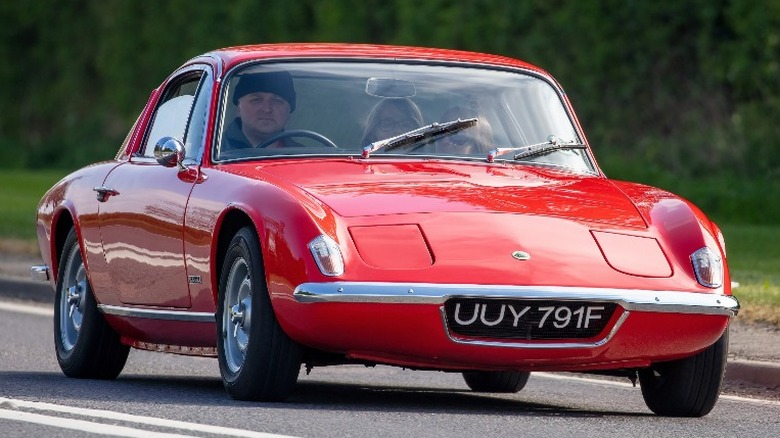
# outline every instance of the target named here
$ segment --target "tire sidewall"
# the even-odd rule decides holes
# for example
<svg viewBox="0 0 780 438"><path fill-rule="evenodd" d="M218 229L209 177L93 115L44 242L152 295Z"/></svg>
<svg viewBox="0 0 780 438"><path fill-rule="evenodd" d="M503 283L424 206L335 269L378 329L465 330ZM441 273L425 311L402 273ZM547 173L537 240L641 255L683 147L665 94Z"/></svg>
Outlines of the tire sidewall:
<svg viewBox="0 0 780 438"><path fill-rule="evenodd" d="M90 348L93 343L95 319L102 317L98 314L95 300L88 280L86 281L87 287L83 292L85 301L81 327L71 350L66 349L62 342L60 305L62 300L67 300L67 292L66 277L73 268L71 259L78 255L81 259L81 264L84 264L83 255L74 253L81 251L75 229L71 229L66 239L60 259L54 306L54 340L57 359L64 374L75 377L81 377L82 370L91 353Z"/></svg>
<svg viewBox="0 0 780 438"><path fill-rule="evenodd" d="M712 345L696 355L686 358L655 365L663 377L655 377L653 367L639 371L639 378L643 396L648 407L658 415L678 417L700 417L709 413L718 400L727 360L729 337L728 327L721 337Z"/></svg>
<svg viewBox="0 0 780 438"><path fill-rule="evenodd" d="M66 288L64 284L66 271L69 270L68 262L74 249L73 245L75 241L73 237L75 233L71 230L66 240L59 262L59 268L57 277L55 298L54 303L54 340L57 359L62 368L66 368L71 358L79 349L81 337L80 332L73 348L69 350L63 345L61 327L62 322L60 309L62 300L66 300Z"/></svg>
<svg viewBox="0 0 780 438"><path fill-rule="evenodd" d="M530 376L530 372L504 371L474 371L461 373L467 385L472 391L477 392L508 393L514 393L518 392L524 388Z"/></svg>
<svg viewBox="0 0 780 438"><path fill-rule="evenodd" d="M223 381L229 392L250 386L260 370L258 365L260 361L258 356L263 353L256 346L262 333L260 329L261 325L266 323L269 317L273 318L273 312L269 312L270 308L270 301L265 283L265 276L262 267L260 250L255 233L245 226L238 232L231 242L223 264L219 285L217 323L218 360ZM234 373L228 366L225 356L225 336L223 324L223 313L230 310L226 308L226 286L232 265L240 258L244 259L249 269L249 273L252 286L252 324L250 329L245 358L241 368Z"/></svg>

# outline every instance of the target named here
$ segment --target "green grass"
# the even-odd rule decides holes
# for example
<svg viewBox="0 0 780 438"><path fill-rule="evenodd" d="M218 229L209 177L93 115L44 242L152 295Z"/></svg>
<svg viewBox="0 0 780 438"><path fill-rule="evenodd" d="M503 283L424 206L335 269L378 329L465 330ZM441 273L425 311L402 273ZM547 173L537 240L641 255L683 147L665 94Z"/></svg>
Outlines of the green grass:
<svg viewBox="0 0 780 438"><path fill-rule="evenodd" d="M726 242L727 254L732 280L739 283L739 287L733 290L734 295L740 300L741 306L740 319L766 322L780 326L780 226L766 225L723 225L722 229Z"/></svg>
<svg viewBox="0 0 780 438"><path fill-rule="evenodd" d="M35 218L38 202L47 190L69 172L62 170L33 171L14 170L0 170L0 203L2 210L0 217L0 239L31 240L36 237L35 224Z"/></svg>

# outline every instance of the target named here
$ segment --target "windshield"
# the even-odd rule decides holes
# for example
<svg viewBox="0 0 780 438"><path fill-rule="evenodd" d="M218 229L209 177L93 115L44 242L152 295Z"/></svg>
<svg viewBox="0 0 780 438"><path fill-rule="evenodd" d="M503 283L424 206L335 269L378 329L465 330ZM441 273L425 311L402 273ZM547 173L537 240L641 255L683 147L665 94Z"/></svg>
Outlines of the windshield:
<svg viewBox="0 0 780 438"><path fill-rule="evenodd" d="M594 168L583 147L566 147L582 143L557 91L546 81L525 72L463 66L411 63L350 61L293 62L250 65L232 72L227 82L219 140L215 152L215 160L242 160L285 156L341 155L374 159L386 157L460 159L530 162L565 167L578 172L593 172ZM514 154L491 155L495 150L516 149L545 142L552 136L560 140L560 146L527 156Z"/></svg>

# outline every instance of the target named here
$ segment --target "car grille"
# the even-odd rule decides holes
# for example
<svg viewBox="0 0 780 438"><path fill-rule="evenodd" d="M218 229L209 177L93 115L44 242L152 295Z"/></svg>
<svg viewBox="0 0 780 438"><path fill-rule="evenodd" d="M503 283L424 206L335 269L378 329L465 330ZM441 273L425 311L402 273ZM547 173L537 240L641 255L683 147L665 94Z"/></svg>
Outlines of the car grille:
<svg viewBox="0 0 780 438"><path fill-rule="evenodd" d="M446 323L450 332L460 337L491 339L522 340L555 340L586 339L598 336L609 322L617 306L615 303L582 301L453 298L452 298L445 302Z"/></svg>

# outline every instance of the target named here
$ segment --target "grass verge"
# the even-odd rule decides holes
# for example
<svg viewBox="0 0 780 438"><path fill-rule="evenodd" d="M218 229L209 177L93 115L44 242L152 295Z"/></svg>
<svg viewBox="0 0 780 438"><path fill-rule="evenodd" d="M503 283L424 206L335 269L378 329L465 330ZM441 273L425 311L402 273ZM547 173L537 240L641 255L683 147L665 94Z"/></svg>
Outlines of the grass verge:
<svg viewBox="0 0 780 438"><path fill-rule="evenodd" d="M722 229L726 242L727 254L732 280L739 283L739 287L733 290L734 295L739 299L741 306L739 318L743 320L765 322L780 327L780 226L764 225L722 225Z"/></svg>
<svg viewBox="0 0 780 438"><path fill-rule="evenodd" d="M68 171L60 170L35 171L15 170L1 170L0 175L0 201L2 212L0 219L0 238L12 241L23 241L32 240L36 238L35 218L38 202L48 189L68 173Z"/></svg>

